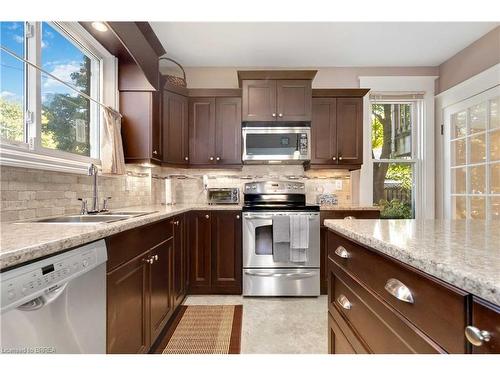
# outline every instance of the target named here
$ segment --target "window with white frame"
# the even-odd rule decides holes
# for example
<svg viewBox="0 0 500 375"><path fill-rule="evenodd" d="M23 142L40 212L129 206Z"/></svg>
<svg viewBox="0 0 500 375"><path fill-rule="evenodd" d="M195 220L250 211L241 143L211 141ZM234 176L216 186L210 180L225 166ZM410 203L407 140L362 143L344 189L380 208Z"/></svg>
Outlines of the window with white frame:
<svg viewBox="0 0 500 375"><path fill-rule="evenodd" d="M3 148L24 150L33 155L79 162L98 161L99 157L100 110L97 104L46 74L28 65L5 52L1 50L0 107L0 141ZM93 48L97 42L77 23L25 22L1 22L1 45L33 63L97 101L102 101L102 93L103 47Z"/></svg>
<svg viewBox="0 0 500 375"><path fill-rule="evenodd" d="M417 152L418 130L421 126L422 120L422 108L423 104L422 95L415 94L409 95L393 95L380 93L370 95L371 121L371 156L373 179L373 203L382 206L381 218L415 218L415 192L417 173Z"/></svg>
<svg viewBox="0 0 500 375"><path fill-rule="evenodd" d="M447 170L449 182L448 187L448 217L455 219L500 219L500 92L499 88L493 89L454 105L445 110L445 123L447 130Z"/></svg>

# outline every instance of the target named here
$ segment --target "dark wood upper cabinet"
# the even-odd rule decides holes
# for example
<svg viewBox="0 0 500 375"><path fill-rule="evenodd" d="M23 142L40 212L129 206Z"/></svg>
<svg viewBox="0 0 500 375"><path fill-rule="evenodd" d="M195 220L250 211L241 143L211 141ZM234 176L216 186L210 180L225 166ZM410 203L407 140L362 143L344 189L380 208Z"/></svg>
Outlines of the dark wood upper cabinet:
<svg viewBox="0 0 500 375"><path fill-rule="evenodd" d="M146 252L111 272L107 277L107 353L116 354L131 354L147 352L150 343L149 312L149 265L144 261L150 252Z"/></svg>
<svg viewBox="0 0 500 375"><path fill-rule="evenodd" d="M211 215L210 211L196 211L189 214L188 227L189 270L190 276L189 280L191 293L204 292L210 289L211 268L210 264L211 260Z"/></svg>
<svg viewBox="0 0 500 375"><path fill-rule="evenodd" d="M235 97L228 98L216 98L216 132L215 136L216 160L218 164L231 165L241 165L241 98Z"/></svg>
<svg viewBox="0 0 500 375"><path fill-rule="evenodd" d="M189 144L188 121L188 98L179 94L164 90L162 94L163 150L164 162L168 164L181 165L189 164Z"/></svg>
<svg viewBox="0 0 500 375"><path fill-rule="evenodd" d="M172 290L173 276L173 240L172 238L150 250L150 257L151 261L150 268L150 327L152 340L158 337L162 330L173 313L174 307Z"/></svg>
<svg viewBox="0 0 500 375"><path fill-rule="evenodd" d="M241 99L233 97L216 98L212 97L204 98L189 98L189 164L203 166L229 166L233 165L237 166L241 165Z"/></svg>
<svg viewBox="0 0 500 375"><path fill-rule="evenodd" d="M311 142L311 164L336 164L337 150L337 135L336 98L314 98L312 106Z"/></svg>
<svg viewBox="0 0 500 375"><path fill-rule="evenodd" d="M151 161L157 163L161 163L162 159L162 147L161 136L162 132L160 118L160 103L159 92L153 91L120 91L120 111L123 115L122 124L122 134L124 149L125 161L134 163Z"/></svg>
<svg viewBox="0 0 500 375"><path fill-rule="evenodd" d="M321 90L313 90L313 97L311 131L311 161L310 166L314 168L331 167L351 169L359 169L363 161L363 97L347 97L350 89ZM352 95L364 95L369 90L365 89L352 89ZM325 97L318 97L321 93Z"/></svg>
<svg viewBox="0 0 500 375"><path fill-rule="evenodd" d="M241 294L242 272L242 259L241 246L242 236L241 211L221 211L214 214L212 218L212 257L211 261L212 269L212 273L211 281L212 291L218 293L228 293Z"/></svg>
<svg viewBox="0 0 500 375"><path fill-rule="evenodd" d="M291 80L242 80L242 96L243 100L242 109L242 121L248 121L266 122L271 121L311 121L311 103L312 97L311 84L311 80L289 79Z"/></svg>
<svg viewBox="0 0 500 375"><path fill-rule="evenodd" d="M215 98L189 98L189 160L191 165L202 165L215 164L215 115L216 111L215 104Z"/></svg>
<svg viewBox="0 0 500 375"><path fill-rule="evenodd" d="M312 95L311 80L278 80L276 85L277 107L277 111L278 121L311 121Z"/></svg>
<svg viewBox="0 0 500 375"><path fill-rule="evenodd" d="M276 100L276 80L244 80L242 84L243 85L242 96L242 121L274 121L277 119Z"/></svg>
<svg viewBox="0 0 500 375"><path fill-rule="evenodd" d="M338 160L339 164L344 165L359 165L363 163L363 98L337 98L337 138Z"/></svg>

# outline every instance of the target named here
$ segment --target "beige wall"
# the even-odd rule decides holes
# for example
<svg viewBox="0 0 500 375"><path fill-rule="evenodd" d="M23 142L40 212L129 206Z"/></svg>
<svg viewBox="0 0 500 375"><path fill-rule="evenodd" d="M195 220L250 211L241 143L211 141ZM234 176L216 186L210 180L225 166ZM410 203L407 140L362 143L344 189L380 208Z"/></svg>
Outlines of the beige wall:
<svg viewBox="0 0 500 375"><path fill-rule="evenodd" d="M321 68L308 68L319 70L313 82L313 88L355 88L359 87L359 76L434 76L438 75L438 67L323 67ZM238 88L237 71L252 69L251 67L185 67L188 88ZM281 69L278 67L270 67L267 69ZM163 69L162 73L169 73ZM179 75L176 70L174 75ZM297 68L300 69L308 69L306 68ZM290 70L294 69L286 68Z"/></svg>
<svg viewBox="0 0 500 375"><path fill-rule="evenodd" d="M495 65L500 63L500 25L471 44L443 63L439 67L439 81L437 93L442 92Z"/></svg>

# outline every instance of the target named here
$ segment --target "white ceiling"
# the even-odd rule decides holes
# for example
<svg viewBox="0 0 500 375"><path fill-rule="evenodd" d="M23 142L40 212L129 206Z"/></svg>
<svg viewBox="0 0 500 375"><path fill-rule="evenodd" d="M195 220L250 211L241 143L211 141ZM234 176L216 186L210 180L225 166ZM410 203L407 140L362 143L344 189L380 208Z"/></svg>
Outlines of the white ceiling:
<svg viewBox="0 0 500 375"><path fill-rule="evenodd" d="M168 55L186 66L207 67L211 66L230 67L298 67L357 66L437 66L495 27L500 23L462 22L447 23L431 22L392 23L386 22L367 22L295 23L291 22L275 23L168 22L151 22L152 27L166 50Z"/></svg>

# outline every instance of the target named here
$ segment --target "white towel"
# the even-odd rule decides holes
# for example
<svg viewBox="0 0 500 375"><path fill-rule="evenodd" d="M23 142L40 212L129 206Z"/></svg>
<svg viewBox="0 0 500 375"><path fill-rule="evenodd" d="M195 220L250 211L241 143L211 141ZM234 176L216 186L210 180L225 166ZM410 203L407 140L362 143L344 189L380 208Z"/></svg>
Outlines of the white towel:
<svg viewBox="0 0 500 375"><path fill-rule="evenodd" d="M292 215L290 218L290 262L307 262L307 250L309 246L309 217L306 215Z"/></svg>

